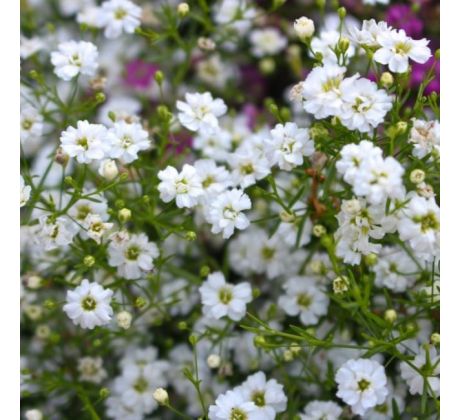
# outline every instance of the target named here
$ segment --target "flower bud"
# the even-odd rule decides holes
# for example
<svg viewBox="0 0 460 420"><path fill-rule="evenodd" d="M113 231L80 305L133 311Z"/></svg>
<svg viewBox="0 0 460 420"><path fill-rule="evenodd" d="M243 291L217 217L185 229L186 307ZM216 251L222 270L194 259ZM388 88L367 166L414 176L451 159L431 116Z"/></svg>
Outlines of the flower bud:
<svg viewBox="0 0 460 420"><path fill-rule="evenodd" d="M210 271L210 267L208 266L202 266L200 269L200 276L203 277L207 277L209 275Z"/></svg>
<svg viewBox="0 0 460 420"><path fill-rule="evenodd" d="M134 303L134 305L135 307L140 309L144 307L147 303L144 297L138 296L140 297L137 297Z"/></svg>
<svg viewBox="0 0 460 420"><path fill-rule="evenodd" d="M153 397L158 404L161 405L167 405L169 402L169 396L167 391L163 388L157 388L153 393Z"/></svg>
<svg viewBox="0 0 460 420"><path fill-rule="evenodd" d="M300 40L305 40L312 37L314 33L315 30L314 21L306 17L302 17L295 20L293 27L294 26L295 31Z"/></svg>
<svg viewBox="0 0 460 420"><path fill-rule="evenodd" d="M56 162L64 167L66 167L67 164L69 160L69 155L65 153L61 147L60 147L56 150L55 159Z"/></svg>
<svg viewBox="0 0 460 420"><path fill-rule="evenodd" d="M279 214L279 216L282 222L287 223L292 223L294 222L296 218L295 214L285 211L287 210L282 210Z"/></svg>
<svg viewBox="0 0 460 420"><path fill-rule="evenodd" d="M344 53L347 52L348 49L350 45L350 40L346 37L342 37L339 41L338 45L340 52Z"/></svg>
<svg viewBox="0 0 460 420"><path fill-rule="evenodd" d="M215 354L212 354L208 356L207 361L208 366L212 369L215 369L219 367L221 363L221 358L219 355Z"/></svg>
<svg viewBox="0 0 460 420"><path fill-rule="evenodd" d="M339 18L343 20L346 16L347 12L345 8L344 7L340 7L337 11Z"/></svg>
<svg viewBox="0 0 460 420"><path fill-rule="evenodd" d="M197 44L199 48L205 51L212 51L214 50L216 46L215 42L211 39L209 38L201 37L199 38L198 39Z"/></svg>
<svg viewBox="0 0 460 420"><path fill-rule="evenodd" d="M340 276L333 280L333 290L335 294L340 294L344 293L349 290L349 285L350 287L349 281L346 277L342 276Z"/></svg>
<svg viewBox="0 0 460 420"><path fill-rule="evenodd" d="M378 259L378 257L376 254L372 253L367 255L364 258L364 262L369 266L373 266L377 263Z"/></svg>
<svg viewBox="0 0 460 420"><path fill-rule="evenodd" d="M396 130L397 134L404 134L406 132L407 128L407 122L403 121L399 121L396 125Z"/></svg>
<svg viewBox="0 0 460 420"><path fill-rule="evenodd" d="M393 75L389 72L384 72L381 76L380 81L382 85L383 86L387 88L391 87L393 85L394 81L394 79Z"/></svg>
<svg viewBox="0 0 460 420"><path fill-rule="evenodd" d="M189 341L193 346L197 344L198 340L198 336L195 334L191 334L189 337Z"/></svg>
<svg viewBox="0 0 460 420"><path fill-rule="evenodd" d="M191 242L196 240L197 238L197 234L193 231L187 231L185 235L185 238L186 240Z"/></svg>
<svg viewBox="0 0 460 420"><path fill-rule="evenodd" d="M430 338L431 343L435 345L441 344L440 343L440 334L438 333L433 333Z"/></svg>
<svg viewBox="0 0 460 420"><path fill-rule="evenodd" d="M259 62L259 66L260 70L263 74L268 75L273 73L276 67L276 65L275 61L271 58L264 58Z"/></svg>
<svg viewBox="0 0 460 420"><path fill-rule="evenodd" d="M294 357L292 351L290 350L285 350L283 353L283 357L286 362L288 362L292 361Z"/></svg>
<svg viewBox="0 0 460 420"><path fill-rule="evenodd" d="M27 410L24 415L26 420L41 420L43 419L43 415L41 411L37 409L29 409L31 410Z"/></svg>
<svg viewBox="0 0 460 420"><path fill-rule="evenodd" d="M89 268L90 267L92 267L95 263L96 262L95 258L91 255L88 255L84 257L83 262L84 265Z"/></svg>
<svg viewBox="0 0 460 420"><path fill-rule="evenodd" d="M419 169L414 169L410 174L410 180L412 183L417 185L421 183L425 180L425 173L423 170Z"/></svg>
<svg viewBox="0 0 460 420"><path fill-rule="evenodd" d="M24 311L27 316L32 320L34 321L39 319L42 315L42 310L40 306L32 304L31 304L24 306Z"/></svg>
<svg viewBox="0 0 460 420"><path fill-rule="evenodd" d="M119 173L118 168L114 160L110 159L107 159L102 161L99 168L98 173L106 179L106 180L111 181L117 177L118 173Z"/></svg>
<svg viewBox="0 0 460 420"><path fill-rule="evenodd" d="M314 236L319 238L326 234L327 232L326 228L324 226L320 224L317 224L313 226L312 232Z"/></svg>
<svg viewBox="0 0 460 420"><path fill-rule="evenodd" d="M264 347L266 343L265 337L258 335L254 337L254 343L255 347Z"/></svg>
<svg viewBox="0 0 460 420"><path fill-rule="evenodd" d="M179 16L183 18L184 17L189 13L190 9L189 5L187 3L183 2L177 6L177 12L179 15Z"/></svg>
<svg viewBox="0 0 460 420"><path fill-rule="evenodd" d="M36 336L40 339L45 340L50 336L51 332L51 331L48 325L44 324L37 326L36 330L35 331Z"/></svg>
<svg viewBox="0 0 460 420"><path fill-rule="evenodd" d="M42 278L39 276L35 275L31 275L26 278L26 286L31 289L36 289L40 288L42 283Z"/></svg>
<svg viewBox="0 0 460 420"><path fill-rule="evenodd" d="M126 330L130 328L132 320L132 314L127 311L121 311L116 315L116 319L118 326Z"/></svg>
<svg viewBox="0 0 460 420"><path fill-rule="evenodd" d="M387 309L384 314L384 317L386 321L390 323L394 323L396 321L397 317L397 312L393 309Z"/></svg>
<svg viewBox="0 0 460 420"><path fill-rule="evenodd" d="M157 70L154 77L155 77L155 82L156 80L157 84L161 86L164 80L164 74L161 70Z"/></svg>
<svg viewBox="0 0 460 420"><path fill-rule="evenodd" d="M110 390L108 388L104 387L99 390L99 394L100 398L104 399L108 397L110 394Z"/></svg>
<svg viewBox="0 0 460 420"><path fill-rule="evenodd" d="M119 220L123 223L124 223L128 222L131 218L132 217L132 213L130 209L126 208L123 208L119 210L118 215Z"/></svg>

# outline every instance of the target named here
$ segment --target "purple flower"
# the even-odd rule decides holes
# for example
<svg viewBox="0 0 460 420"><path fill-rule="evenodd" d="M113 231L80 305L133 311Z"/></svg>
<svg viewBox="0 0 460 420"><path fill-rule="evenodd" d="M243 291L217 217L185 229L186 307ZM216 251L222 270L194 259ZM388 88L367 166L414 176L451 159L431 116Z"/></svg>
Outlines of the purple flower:
<svg viewBox="0 0 460 420"><path fill-rule="evenodd" d="M134 88L143 89L147 89L150 85L152 81L154 75L159 68L157 65L138 59L136 59L126 64L125 70L126 72L125 79L125 83L129 86Z"/></svg>
<svg viewBox="0 0 460 420"><path fill-rule="evenodd" d="M391 6L387 10L386 20L388 24L399 29L404 29L407 34L408 35L414 38L420 38L422 34L423 28L423 22L415 14L410 5L396 4Z"/></svg>

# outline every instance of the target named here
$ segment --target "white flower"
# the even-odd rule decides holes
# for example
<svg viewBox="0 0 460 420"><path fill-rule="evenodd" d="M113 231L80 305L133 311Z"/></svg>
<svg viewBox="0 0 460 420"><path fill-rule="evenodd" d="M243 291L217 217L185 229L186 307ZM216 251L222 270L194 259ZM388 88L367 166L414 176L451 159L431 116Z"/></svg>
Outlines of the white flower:
<svg viewBox="0 0 460 420"><path fill-rule="evenodd" d="M43 419L43 415L41 411L37 409L32 409L28 410L24 413L25 417L26 420L41 420Z"/></svg>
<svg viewBox="0 0 460 420"><path fill-rule="evenodd" d="M236 189L231 189L233 190L226 191L216 196L210 203L209 213L206 216L208 222L212 224L212 233L218 233L223 232L224 239L226 239L233 235L235 229L243 230L247 228L250 223L243 211L251 209L251 202L248 196L242 190Z"/></svg>
<svg viewBox="0 0 460 420"><path fill-rule="evenodd" d="M199 132L193 140L193 144L192 145L193 149L198 150L205 156L217 161L225 161L232 146L232 135L227 130L217 129L208 133Z"/></svg>
<svg viewBox="0 0 460 420"><path fill-rule="evenodd" d="M410 246L415 252L417 256L426 261L430 262L439 255L440 237L440 210L433 197L428 199L413 195L406 207L403 211L403 215L400 220L398 226L398 230L401 240L408 241Z"/></svg>
<svg viewBox="0 0 460 420"><path fill-rule="evenodd" d="M355 26L349 28L350 36L352 41L359 45L370 47L379 47L380 45L377 39L379 35L389 32L393 29L388 26L386 22L382 21L377 23L373 18L369 20L364 20L362 24L362 28L360 30Z"/></svg>
<svg viewBox="0 0 460 420"><path fill-rule="evenodd" d="M252 299L252 293L251 288L248 282L244 282L237 285L227 284L224 277L221 272L214 272L208 276L206 280L199 289L203 306L203 313L208 317L218 319L227 316L234 321L239 321L246 315L246 306Z"/></svg>
<svg viewBox="0 0 460 420"><path fill-rule="evenodd" d="M140 26L140 20L142 12L142 9L129 0L108 0L103 3L101 7L100 20L101 18L101 26L105 26L104 34L107 38L111 39L119 37L123 32L128 33L134 33L135 29Z"/></svg>
<svg viewBox="0 0 460 420"><path fill-rule="evenodd" d="M351 359L341 366L335 375L335 379L338 385L338 389L337 396L351 406L353 413L363 416L367 410L384 402L388 394L387 380L383 366L379 363L373 360L367 359L361 359L353 360Z"/></svg>
<svg viewBox="0 0 460 420"><path fill-rule="evenodd" d="M42 215L39 219L39 225L40 227L38 239L43 245L45 250L51 250L65 246L71 243L78 230L78 226L70 220L62 216L55 218L51 217L48 215Z"/></svg>
<svg viewBox="0 0 460 420"><path fill-rule="evenodd" d="M401 365L401 377L405 380L409 387L409 392L413 395L417 394L421 395L424 393L425 383L424 377L418 372L414 368L421 370L426 370L427 377L426 381L429 387L428 390L429 395L432 395L432 391L437 396L439 396L440 390L440 381L439 377L440 371L440 359L439 355L434 347L430 346L427 351L424 347L420 347L418 353L410 363L402 362Z"/></svg>
<svg viewBox="0 0 460 420"><path fill-rule="evenodd" d="M303 106L306 112L313 114L318 119L324 118L335 115L340 111L343 103L341 97L341 85L346 69L332 64L321 67L315 67L309 74L302 85Z"/></svg>
<svg viewBox="0 0 460 420"><path fill-rule="evenodd" d="M356 174L361 170L361 166L364 161L370 160L374 161L382 156L382 150L369 141L363 140L358 145L354 144L348 144L343 147L340 152L340 159L336 162L336 167L339 174L343 175L344 180L353 186L355 180Z"/></svg>
<svg viewBox="0 0 460 420"><path fill-rule="evenodd" d="M286 410L287 398L284 392L283 386L274 379L267 380L264 372L260 371L247 377L246 381L234 390L240 392L247 401L251 401L257 406L256 411L266 420L274 420L277 413L280 413Z"/></svg>
<svg viewBox="0 0 460 420"><path fill-rule="evenodd" d="M297 19L296 19L293 26L296 33L298 37L302 40L309 38L312 36L315 30L315 26L313 20L310 19L306 17L301 17Z"/></svg>
<svg viewBox="0 0 460 420"><path fill-rule="evenodd" d="M138 158L138 152L149 148L150 144L147 131L145 131L139 123L133 123L129 124L124 121L120 121L115 123L113 127L108 130L107 136L107 140L110 144L111 148L109 153L111 158L119 159L122 163L127 164L132 162Z"/></svg>
<svg viewBox="0 0 460 420"><path fill-rule="evenodd" d="M270 166L266 158L259 156L258 152L254 147L246 146L242 146L233 153L228 156L228 162L232 169L232 176L234 184L239 186L244 189L256 183L256 181L263 179L270 173Z"/></svg>
<svg viewBox="0 0 460 420"><path fill-rule="evenodd" d="M22 207L26 204L30 197L31 187L32 186L27 185L26 186L23 178L21 174L20 179L20 207Z"/></svg>
<svg viewBox="0 0 460 420"><path fill-rule="evenodd" d="M287 39L280 33L278 29L274 28L265 28L263 29L257 29L250 33L249 39L252 45L252 53L257 57L262 57L268 55L274 55L280 52L286 47L287 43Z"/></svg>
<svg viewBox="0 0 460 420"><path fill-rule="evenodd" d="M397 160L390 156L384 159L380 158L372 159L365 159L355 177L353 185L353 190L356 195L365 197L370 204L380 204L386 201L387 198L396 199L400 199L404 198L405 192L402 179L404 172L404 168Z"/></svg>
<svg viewBox="0 0 460 420"><path fill-rule="evenodd" d="M163 405L167 404L169 400L169 396L167 391L163 388L157 388L153 393L153 397L158 404Z"/></svg>
<svg viewBox="0 0 460 420"><path fill-rule="evenodd" d="M210 405L208 415L210 420L234 420L238 419L251 420L262 420L265 418L258 413L256 405L252 402L246 400L240 392L232 390L230 390L223 394L219 395L215 402L215 405Z"/></svg>
<svg viewBox="0 0 460 420"><path fill-rule="evenodd" d="M163 375L165 367L164 363L158 361L142 366L130 365L123 367L122 375L116 378L113 386L115 395L119 395L122 402L125 406L132 408L137 407L136 409L145 414L149 413L158 406L152 394L157 387L166 385Z"/></svg>
<svg viewBox="0 0 460 420"><path fill-rule="evenodd" d="M379 89L375 83L367 79L363 78L358 79L348 78L342 83L342 93L343 107L339 115L341 121L343 125L351 130L358 130L361 132L369 132L383 122L386 114L392 107L392 100L385 90Z"/></svg>
<svg viewBox="0 0 460 420"><path fill-rule="evenodd" d="M223 27L227 27L234 31L236 34L243 35L251 28L251 20L256 17L256 11L252 4L246 0L223 0L215 9L214 15L216 23Z"/></svg>
<svg viewBox="0 0 460 420"><path fill-rule="evenodd" d="M100 215L91 213L89 213L84 220L82 224L85 230L88 237L100 244L104 235L113 227L113 223L108 223L104 222Z"/></svg>
<svg viewBox="0 0 460 420"><path fill-rule="evenodd" d="M280 297L278 302L280 307L290 316L296 316L300 315L301 322L306 325L316 324L321 316L326 315L329 304L329 298L322 292L317 284L310 278L297 276L289 279L283 286L285 290L285 294Z"/></svg>
<svg viewBox="0 0 460 420"><path fill-rule="evenodd" d="M377 263L370 269L376 273L375 284L379 287L386 287L396 292L404 292L415 283L417 277L416 273L418 270L417 266L413 260L407 255L407 253L395 247L384 247L378 258Z"/></svg>
<svg viewBox="0 0 460 420"><path fill-rule="evenodd" d="M170 166L158 173L158 177L161 181L158 187L160 194L160 198L165 202L169 202L175 199L176 201L176 205L180 208L191 208L198 204L198 200L204 193L201 180L195 168L189 164L185 164L180 173L174 167Z"/></svg>
<svg viewBox="0 0 460 420"><path fill-rule="evenodd" d="M305 406L304 411L305 414L300 414L300 420L339 420L342 410L340 406L334 402L330 401L320 401L316 400L311 402Z"/></svg>
<svg viewBox="0 0 460 420"><path fill-rule="evenodd" d="M107 377L107 373L103 367L103 362L101 357L83 357L78 360L78 364L79 378L82 381L93 382L91 383L99 384Z"/></svg>
<svg viewBox="0 0 460 420"><path fill-rule="evenodd" d="M411 129L409 137L409 142L414 144L413 150L412 152L415 157L422 159L426 156L432 153L439 154L440 148L440 125L438 121L428 121L418 120L414 118L413 121L413 126Z"/></svg>
<svg viewBox="0 0 460 420"><path fill-rule="evenodd" d="M154 242L149 242L147 235L143 233L128 235L124 232L119 232L111 236L111 241L108 249L109 259L109 265L113 267L117 267L117 272L118 276L128 279L137 279L154 268L153 260L159 256L159 251L157 246Z"/></svg>
<svg viewBox="0 0 460 420"><path fill-rule="evenodd" d="M278 124L270 131L271 137L265 141L265 146L268 160L271 166L277 164L281 169L289 171L297 166L302 165L304 156L311 156L314 152L314 143L309 137L308 130L299 128L295 123L288 122L284 125Z"/></svg>
<svg viewBox="0 0 460 420"><path fill-rule="evenodd" d="M208 134L213 132L220 126L217 118L223 115L227 112L227 107L221 98L214 99L208 91L204 93L186 93L185 96L186 102L181 101L177 101L176 105L179 111L178 117L181 124L188 129L192 131L203 131L204 134Z"/></svg>
<svg viewBox="0 0 460 420"><path fill-rule="evenodd" d="M343 258L345 263L356 265L361 261L361 256L379 252L382 245L370 242L370 239L382 239L386 233L393 230L395 222L390 218L385 218L385 204L377 206L367 206L365 199L352 199L342 201L341 211L337 216L339 223L339 227L334 236L337 243L336 252L337 256Z"/></svg>
<svg viewBox="0 0 460 420"><path fill-rule="evenodd" d="M57 76L66 81L70 80L79 74L91 76L94 76L98 67L98 51L96 46L90 42L80 41L68 41L58 45L58 51L52 52L51 55L51 61L55 68L54 71Z"/></svg>
<svg viewBox="0 0 460 420"><path fill-rule="evenodd" d="M113 294L112 290L104 288L95 282L91 283L85 278L79 286L72 291L67 291L66 303L63 308L67 315L75 324L85 328L92 329L96 326L106 325L110 322L113 311L110 305L110 301Z"/></svg>
<svg viewBox="0 0 460 420"><path fill-rule="evenodd" d="M20 45L20 55L22 59L26 59L33 55L37 52L43 49L45 45L41 38L37 37L28 38L22 35L21 34Z"/></svg>
<svg viewBox="0 0 460 420"><path fill-rule="evenodd" d="M44 123L43 117L34 107L30 106L21 107L20 124L20 137L22 145L26 154L33 153L39 144L43 133Z"/></svg>
<svg viewBox="0 0 460 420"><path fill-rule="evenodd" d="M66 131L62 132L60 139L62 150L71 157L75 157L79 163L89 163L95 160L102 160L106 155L110 147L107 138L107 131L105 127L99 124L91 124L87 121L77 121L77 127L68 127Z"/></svg>
<svg viewBox="0 0 460 420"><path fill-rule="evenodd" d="M203 159L195 161L194 166L199 177L200 177L205 199L210 198L219 194L226 190L232 184L229 173L224 166L217 166L214 160L208 159Z"/></svg>
<svg viewBox="0 0 460 420"><path fill-rule="evenodd" d="M376 38L381 47L374 53L373 57L375 61L381 64L387 64L391 72L402 73L407 72L409 64L409 58L418 63L425 63L432 55L429 47L427 46L429 42L427 39L415 40L407 36L405 31L401 29L383 32Z"/></svg>

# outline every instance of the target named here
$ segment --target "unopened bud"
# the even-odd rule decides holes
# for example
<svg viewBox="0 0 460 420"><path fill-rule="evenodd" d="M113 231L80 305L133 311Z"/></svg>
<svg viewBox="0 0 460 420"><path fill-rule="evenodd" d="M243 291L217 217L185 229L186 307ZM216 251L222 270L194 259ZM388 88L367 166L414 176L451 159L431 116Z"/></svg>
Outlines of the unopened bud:
<svg viewBox="0 0 460 420"><path fill-rule="evenodd" d="M301 40L305 40L312 37L314 33L315 30L314 21L306 17L302 17L297 19L294 23L294 29L297 35Z"/></svg>
<svg viewBox="0 0 460 420"><path fill-rule="evenodd" d="M89 268L90 267L92 267L95 263L96 262L95 258L91 255L88 255L84 257L83 262L84 265Z"/></svg>
<svg viewBox="0 0 460 420"><path fill-rule="evenodd" d="M200 276L203 277L207 277L209 275L210 271L210 267L208 266L202 266L200 269Z"/></svg>
<svg viewBox="0 0 460 420"><path fill-rule="evenodd" d="M259 68L262 73L266 75L272 74L274 71L276 67L276 65L275 61L271 58L263 58L259 63Z"/></svg>
<svg viewBox="0 0 460 420"><path fill-rule="evenodd" d="M153 393L153 397L158 404L161 405L167 405L169 402L169 396L167 391L163 388L157 388Z"/></svg>
<svg viewBox="0 0 460 420"><path fill-rule="evenodd" d="M126 330L130 328L132 320L132 314L127 311L121 311L116 315L116 319L118 326Z"/></svg>
<svg viewBox="0 0 460 420"><path fill-rule="evenodd" d="M161 70L157 70L155 74L155 80L157 83L157 84L161 86L164 80L164 74Z"/></svg>
<svg viewBox="0 0 460 420"><path fill-rule="evenodd" d="M396 128L397 134L404 134L406 132L408 124L404 121L400 121L396 124Z"/></svg>
<svg viewBox="0 0 460 420"><path fill-rule="evenodd" d="M187 231L185 235L185 239L188 241L195 241L197 238L197 234L193 231Z"/></svg>
<svg viewBox="0 0 460 420"><path fill-rule="evenodd" d="M369 266L373 266L377 263L378 259L378 257L376 254L372 253L367 255L364 258L364 262Z"/></svg>
<svg viewBox="0 0 460 420"><path fill-rule="evenodd" d="M317 224L313 226L312 232L314 236L319 238L326 234L327 232L326 228L324 226L320 224Z"/></svg>
<svg viewBox="0 0 460 420"><path fill-rule="evenodd" d="M279 214L280 219L285 223L293 223L296 219L296 218L295 214L285 211L287 210L282 210Z"/></svg>
<svg viewBox="0 0 460 420"><path fill-rule="evenodd" d="M104 399L108 397L110 394L110 390L108 388L104 387L99 390L99 394L100 398Z"/></svg>
<svg viewBox="0 0 460 420"><path fill-rule="evenodd" d="M340 294L344 293L349 290L349 281L346 277L342 276L340 276L333 280L333 290L335 294Z"/></svg>
<svg viewBox="0 0 460 420"><path fill-rule="evenodd" d="M393 309L387 309L384 314L384 317L387 322L392 323L396 321L397 317L397 312Z"/></svg>
<svg viewBox="0 0 460 420"><path fill-rule="evenodd" d="M431 343L435 345L441 344L440 343L440 334L438 333L433 333L430 338Z"/></svg>
<svg viewBox="0 0 460 420"><path fill-rule="evenodd" d="M294 357L292 351L290 350L285 350L283 353L283 357L286 362L288 362L292 361Z"/></svg>
<svg viewBox="0 0 460 420"><path fill-rule="evenodd" d="M254 345L257 347L264 347L266 345L266 341L264 337L259 335L257 335L256 337L255 335L253 342L254 340Z"/></svg>
<svg viewBox="0 0 460 420"><path fill-rule="evenodd" d="M187 3L183 2L177 6L177 13L178 13L180 17L184 17L189 13L190 9L189 5Z"/></svg>
<svg viewBox="0 0 460 420"><path fill-rule="evenodd" d="M384 72L381 76L380 81L383 86L387 88L391 87L392 86L394 82L394 78L392 74L389 72Z"/></svg>
<svg viewBox="0 0 460 420"><path fill-rule="evenodd" d="M203 37L199 37L197 41L197 44L200 49L207 51L212 51L215 49L216 45L214 41L212 39Z"/></svg>
<svg viewBox="0 0 460 420"><path fill-rule="evenodd" d="M344 53L347 52L348 49L350 45L350 40L346 37L342 37L339 41L338 45L340 52Z"/></svg>
<svg viewBox="0 0 460 420"><path fill-rule="evenodd" d="M339 18L343 20L346 17L347 13L346 9L344 7L340 7L337 11Z"/></svg>
<svg viewBox="0 0 460 420"><path fill-rule="evenodd" d="M29 409L31 410L27 410L24 414L26 420L41 420L43 419L43 415L41 411L37 409Z"/></svg>
<svg viewBox="0 0 460 420"><path fill-rule="evenodd" d="M26 278L26 284L28 288L33 289L37 289L41 287L42 282L42 278L36 275L31 275Z"/></svg>
<svg viewBox="0 0 460 420"><path fill-rule="evenodd" d="M219 355L215 354L212 354L208 356L207 361L208 366L212 369L215 369L219 367L221 363L221 358Z"/></svg>
<svg viewBox="0 0 460 420"><path fill-rule="evenodd" d="M61 147L60 147L56 150L55 159L56 162L64 167L66 166L69 160L69 155L65 153Z"/></svg>
<svg viewBox="0 0 460 420"><path fill-rule="evenodd" d="M111 159L106 159L101 162L98 172L101 176L103 176L106 180L111 181L116 178L119 172L115 161Z"/></svg>
<svg viewBox="0 0 460 420"><path fill-rule="evenodd" d="M421 183L425 180L425 173L423 170L419 169L414 169L410 174L410 180L412 183L417 185Z"/></svg>
<svg viewBox="0 0 460 420"><path fill-rule="evenodd" d="M140 309L144 307L147 303L144 297L138 296L140 297L137 297L134 303L134 306Z"/></svg>
<svg viewBox="0 0 460 420"><path fill-rule="evenodd" d="M131 219L132 215L132 213L130 209L126 208L123 208L119 210L118 215L119 220L123 223L125 223Z"/></svg>

